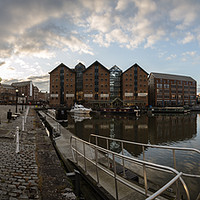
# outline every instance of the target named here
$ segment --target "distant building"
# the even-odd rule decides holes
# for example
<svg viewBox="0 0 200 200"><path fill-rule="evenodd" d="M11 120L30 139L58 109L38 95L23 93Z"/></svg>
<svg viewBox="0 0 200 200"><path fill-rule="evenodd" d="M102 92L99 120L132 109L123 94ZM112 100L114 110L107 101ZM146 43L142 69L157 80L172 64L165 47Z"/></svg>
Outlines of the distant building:
<svg viewBox="0 0 200 200"><path fill-rule="evenodd" d="M148 103L148 73L137 64L135 64L122 73L122 99L125 106L132 106L134 105L142 107L146 106Z"/></svg>
<svg viewBox="0 0 200 200"><path fill-rule="evenodd" d="M110 71L100 63L97 61L96 61L88 67L83 73L83 90L85 103L89 105L96 105L97 107L106 106L111 102L109 102L110 98Z"/></svg>
<svg viewBox="0 0 200 200"><path fill-rule="evenodd" d="M73 70L62 63L54 69L49 73L50 75L50 95L49 104L54 107L57 106L63 105L64 106L70 107L74 104L75 100L75 76L76 75L74 70Z"/></svg>
<svg viewBox="0 0 200 200"><path fill-rule="evenodd" d="M149 88L149 104L153 106L179 106L190 105L194 105L196 100L196 90L197 92L196 84L197 86L196 81L192 78L188 76L175 75L171 74L156 73L152 72L149 77L149 84L148 82Z"/></svg>
<svg viewBox="0 0 200 200"><path fill-rule="evenodd" d="M32 81L24 81L22 82L15 82L10 85L12 86L16 89L18 89L18 96L19 98L23 96L24 96L24 102L30 103L29 102L33 103L34 101L34 87Z"/></svg>
<svg viewBox="0 0 200 200"><path fill-rule="evenodd" d="M116 98L120 98L120 100L122 95L121 92L121 80L122 70L118 67L116 65L114 66L109 70L110 72L110 99L113 100Z"/></svg>
<svg viewBox="0 0 200 200"><path fill-rule="evenodd" d="M0 84L0 103L3 104L14 104L16 101L16 92L14 87L10 85L6 84Z"/></svg>

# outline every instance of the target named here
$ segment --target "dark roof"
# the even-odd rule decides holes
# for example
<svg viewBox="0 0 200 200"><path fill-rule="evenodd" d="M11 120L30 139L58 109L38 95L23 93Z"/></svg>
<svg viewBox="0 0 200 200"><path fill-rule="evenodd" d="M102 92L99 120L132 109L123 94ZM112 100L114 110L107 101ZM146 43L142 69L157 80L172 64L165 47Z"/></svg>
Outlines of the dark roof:
<svg viewBox="0 0 200 200"><path fill-rule="evenodd" d="M97 61L95 61L95 62L91 64L88 68L86 68L84 72L85 72L91 67L96 64L101 66L109 72L110 72L108 69L99 62Z"/></svg>
<svg viewBox="0 0 200 200"><path fill-rule="evenodd" d="M74 70L68 67L62 63L60 64L51 71L48 73L50 74L59 67L65 67L72 71L73 73L74 71Z"/></svg>
<svg viewBox="0 0 200 200"><path fill-rule="evenodd" d="M75 66L75 68L78 67L82 66L85 67L85 65L80 62Z"/></svg>
<svg viewBox="0 0 200 200"><path fill-rule="evenodd" d="M138 67L142 70L148 75L148 73L136 63L123 72L124 73L131 69L133 67Z"/></svg>
<svg viewBox="0 0 200 200"><path fill-rule="evenodd" d="M155 78L166 79L178 80L183 81L195 81L194 79L188 76L178 75L171 74L167 74L159 73L152 72L151 71L150 76L154 76Z"/></svg>
<svg viewBox="0 0 200 200"><path fill-rule="evenodd" d="M0 86L4 88L11 89L16 89L12 86L7 84L1 84Z"/></svg>
<svg viewBox="0 0 200 200"><path fill-rule="evenodd" d="M20 87L30 85L31 82L32 84L32 81L26 81L22 82L15 82L11 84L12 86L16 87Z"/></svg>
<svg viewBox="0 0 200 200"><path fill-rule="evenodd" d="M116 65L115 65L108 70L111 71L117 69L120 71L123 71Z"/></svg>

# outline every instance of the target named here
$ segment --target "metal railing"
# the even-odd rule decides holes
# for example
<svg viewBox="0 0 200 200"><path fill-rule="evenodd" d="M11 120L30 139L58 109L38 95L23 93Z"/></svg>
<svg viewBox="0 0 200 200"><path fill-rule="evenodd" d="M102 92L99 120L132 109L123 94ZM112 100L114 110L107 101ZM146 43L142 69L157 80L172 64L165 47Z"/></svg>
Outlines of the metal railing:
<svg viewBox="0 0 200 200"><path fill-rule="evenodd" d="M200 154L200 150L193 148L175 147L164 146L156 145L147 144L130 141L118 139L102 136L94 134L90 134L89 141L91 143L92 143L91 138L94 137L95 139L95 144L98 145L98 138L106 140L106 149L109 149L109 141L113 141L121 143L121 151L123 156L124 154L124 144L128 144L140 146L142 147L143 159L145 162L145 147L148 147L162 149L172 150L173 156L174 169L177 169L176 164L176 158L175 151L189 151L194 152ZM200 175L196 175L192 174L182 173L183 176L190 177L200 178ZM124 168L124 161L123 163L123 170Z"/></svg>
<svg viewBox="0 0 200 200"><path fill-rule="evenodd" d="M173 184L179 180L181 182L187 197L187 199L190 199L189 191L184 181L181 176L182 176L182 172L178 172L177 170L170 167L165 166L156 164L130 157L114 152L91 143L83 140L75 136L71 136L70 143L74 160L77 164L78 165L80 161L79 162L79 157L83 158L84 160L83 164L84 166L85 173L89 173L89 169L88 171L87 166L86 160L87 161L91 163L95 166L96 170L96 180L99 185L100 181L99 172L98 168L102 170L109 175L114 178L115 186L115 192L116 198L117 200L119 199L118 188L118 182L120 182L130 188L146 196L148 200L154 199L159 196L165 191ZM138 164L142 166L144 170L143 171L144 185L144 189L139 188L129 182L120 176L117 175L116 168L116 159L117 157L121 159L124 163L125 161L134 164ZM157 191L153 194L148 191L146 168L152 168L160 171L164 170L166 172L170 172L175 175L173 179L171 180ZM101 163L100 165L99 159L100 155L106 155L109 159L109 154L111 157L111 159L113 163L113 173L111 170L105 169L105 168ZM93 148L94 154L93 156L87 156L87 151L92 150ZM87 145L88 149L86 151L86 147ZM77 155L74 155L74 151L75 153Z"/></svg>

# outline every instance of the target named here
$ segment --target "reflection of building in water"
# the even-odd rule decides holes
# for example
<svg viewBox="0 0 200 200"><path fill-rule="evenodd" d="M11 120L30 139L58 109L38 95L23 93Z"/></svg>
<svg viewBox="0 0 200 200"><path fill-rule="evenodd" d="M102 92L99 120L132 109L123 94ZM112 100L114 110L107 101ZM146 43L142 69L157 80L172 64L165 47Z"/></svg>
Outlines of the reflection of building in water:
<svg viewBox="0 0 200 200"><path fill-rule="evenodd" d="M197 121L196 123L197 118L196 114L192 115L160 115L152 117L149 117L149 140L151 144L158 144L181 141L192 138L197 132Z"/></svg>
<svg viewBox="0 0 200 200"><path fill-rule="evenodd" d="M87 141L89 140L89 135L92 133L103 136L110 137L148 144L146 143L155 144L167 144L172 142L176 142L186 140L192 138L197 133L196 115L161 115L149 117L143 114L137 121L135 118L117 118L113 119L100 115L100 116L74 124L75 128L69 128L70 131L75 134L79 137ZM123 146L128 152L135 156L139 156L142 152L142 148L134 145L127 144ZM110 147L116 150L117 152L121 151L121 144L116 146L113 142ZM100 144L106 149L106 140L99 140ZM69 127L71 123L68 117L68 121Z"/></svg>

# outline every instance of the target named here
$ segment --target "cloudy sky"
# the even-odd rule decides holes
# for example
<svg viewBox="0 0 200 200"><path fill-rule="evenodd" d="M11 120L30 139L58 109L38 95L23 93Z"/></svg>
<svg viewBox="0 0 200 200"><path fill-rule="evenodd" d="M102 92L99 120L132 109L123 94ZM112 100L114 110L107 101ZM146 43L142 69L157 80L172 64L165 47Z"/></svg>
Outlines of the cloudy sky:
<svg viewBox="0 0 200 200"><path fill-rule="evenodd" d="M198 84L200 83L200 25L199 21L200 17L200 0L0 0L0 76L4 83L27 80L32 80L34 84L38 86L40 90L48 90L49 86L49 72L62 62L72 69L78 62L82 62L87 67L97 60L109 69L114 65L118 66L123 70L125 70L137 62L146 72L157 72L186 75L190 76L197 80Z"/></svg>

